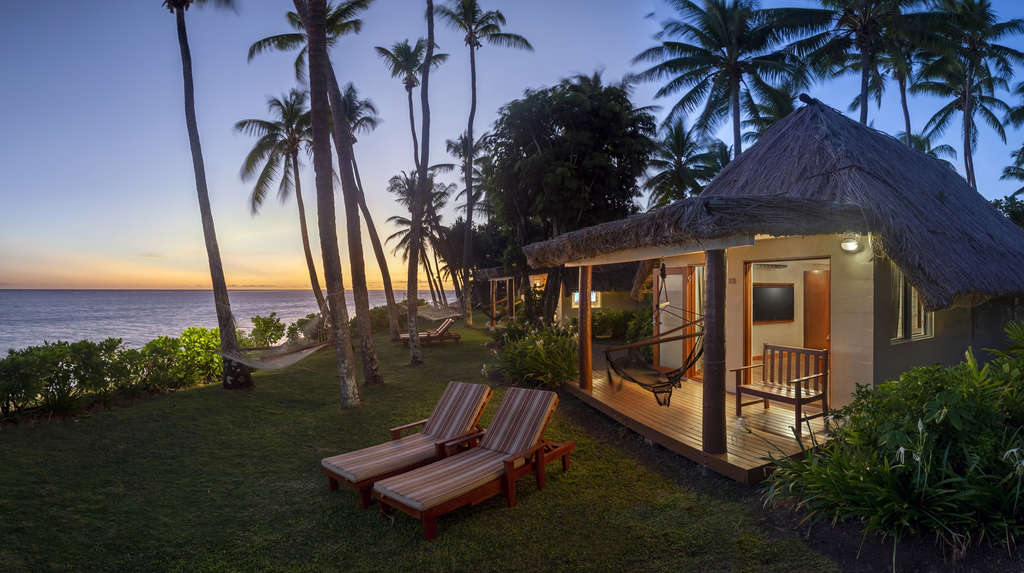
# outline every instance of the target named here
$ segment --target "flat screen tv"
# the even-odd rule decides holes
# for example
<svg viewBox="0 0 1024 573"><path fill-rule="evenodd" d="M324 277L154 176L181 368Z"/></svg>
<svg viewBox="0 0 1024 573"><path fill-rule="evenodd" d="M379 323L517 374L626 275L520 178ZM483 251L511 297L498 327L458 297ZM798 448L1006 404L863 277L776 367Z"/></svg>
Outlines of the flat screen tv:
<svg viewBox="0 0 1024 573"><path fill-rule="evenodd" d="M753 323L790 322L794 320L794 286L791 282L786 284L778 283L753 283L752 288L752 299Z"/></svg>

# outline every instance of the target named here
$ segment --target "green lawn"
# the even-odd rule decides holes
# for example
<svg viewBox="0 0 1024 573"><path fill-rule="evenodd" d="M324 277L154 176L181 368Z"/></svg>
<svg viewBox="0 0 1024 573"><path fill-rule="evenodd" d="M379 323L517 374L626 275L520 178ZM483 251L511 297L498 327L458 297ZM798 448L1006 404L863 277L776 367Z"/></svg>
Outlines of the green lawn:
<svg viewBox="0 0 1024 573"><path fill-rule="evenodd" d="M423 541L419 522L397 513L393 522L381 519L375 509L362 511L352 490L329 491L318 464L322 457L385 440L389 427L426 417L449 379L482 382L481 365L489 356L482 331L462 329L463 343L426 349L427 365L412 369L402 348L381 339L378 345L388 384L363 390L364 408L341 410L332 373L333 355L324 351L286 370L259 374L254 392L226 392L215 386L201 387L81 418L0 430L0 570L48 570L375 571L503 570L828 571L836 567L790 536L776 536L762 529L757 511L727 492L687 485L685 477L673 482L651 471L621 449L588 433L570 414L587 408L567 395L547 434L552 440L577 440L573 469L565 475L552 463L546 490L537 491L531 478L519 481L518 507L508 509L501 497L439 518L439 539ZM486 425L505 391L499 387L483 419Z"/></svg>

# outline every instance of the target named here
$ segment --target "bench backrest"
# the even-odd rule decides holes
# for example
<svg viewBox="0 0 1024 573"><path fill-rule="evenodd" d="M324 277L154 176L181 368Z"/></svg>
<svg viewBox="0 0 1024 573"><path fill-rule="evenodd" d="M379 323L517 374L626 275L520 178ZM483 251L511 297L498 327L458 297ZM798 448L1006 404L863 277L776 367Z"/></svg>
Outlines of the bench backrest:
<svg viewBox="0 0 1024 573"><path fill-rule="evenodd" d="M443 321L441 325L430 334L437 335L444 335L448 330L454 323L454 319L448 318Z"/></svg>
<svg viewBox="0 0 1024 573"><path fill-rule="evenodd" d="M814 349L776 345L764 344L762 356L764 381L774 384L784 384L793 380L820 373L825 375L802 382L804 388L811 389L820 392L827 388L827 381L829 369L829 351Z"/></svg>

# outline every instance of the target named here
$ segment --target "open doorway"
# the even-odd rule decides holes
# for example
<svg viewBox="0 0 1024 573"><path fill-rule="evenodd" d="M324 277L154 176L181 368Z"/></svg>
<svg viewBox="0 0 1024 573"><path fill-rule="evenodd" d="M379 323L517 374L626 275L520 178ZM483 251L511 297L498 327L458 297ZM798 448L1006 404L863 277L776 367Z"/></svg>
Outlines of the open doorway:
<svg viewBox="0 0 1024 573"><path fill-rule="evenodd" d="M818 349L830 349L830 258L814 259L778 260L747 262L745 266L745 302L744 306L746 343L745 355L747 365L760 363L763 345L767 344Z"/></svg>
<svg viewBox="0 0 1024 573"><path fill-rule="evenodd" d="M689 265L687 266L666 268L664 280L655 272L655 292L659 294L654 302L655 326L655 333L663 333L682 326L685 318L688 323L694 315L702 314L704 310L705 284L704 265ZM697 342L695 338L685 338L655 345L655 367L664 371L673 370L682 366L683 362L693 351L693 347ZM703 379L703 359L701 358L692 365L685 374L687 378L699 381ZM666 302L676 312L660 312L659 305ZM682 334L691 334L699 327L695 325L686 329Z"/></svg>

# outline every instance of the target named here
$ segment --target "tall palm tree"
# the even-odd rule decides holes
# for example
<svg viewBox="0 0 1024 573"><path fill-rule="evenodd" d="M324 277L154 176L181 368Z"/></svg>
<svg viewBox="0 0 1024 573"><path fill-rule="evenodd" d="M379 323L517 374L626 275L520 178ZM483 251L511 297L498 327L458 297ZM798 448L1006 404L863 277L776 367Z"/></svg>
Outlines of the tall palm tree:
<svg viewBox="0 0 1024 573"><path fill-rule="evenodd" d="M703 153L704 140L694 130L688 129L682 119L678 119L663 127L663 137L658 141L648 165L655 171L646 178L643 188L651 193L649 201L649 208L661 207L686 196L699 194L702 188L703 171L696 161L697 157Z"/></svg>
<svg viewBox="0 0 1024 573"><path fill-rule="evenodd" d="M961 113L961 126L964 145L963 151L966 180L973 188L977 189L973 160L973 149L977 141L978 129L975 116L980 116L1000 137L1005 144L1006 138L1005 130L1001 117L1010 112L1010 106L996 95L996 88L1006 89L1006 82L1001 78L992 76L988 67L977 67L970 74L964 70L970 65L960 60L948 61L940 58L922 68L921 79L911 86L911 93L932 95L947 101L926 123L924 130L929 139L935 139L942 135L952 122L956 113Z"/></svg>
<svg viewBox="0 0 1024 573"><path fill-rule="evenodd" d="M283 203L294 190L299 215L300 233L312 289L319 308L323 316L327 316L327 306L320 285L309 242L305 209L301 190L299 153L302 147L308 147L311 142L310 114L307 107L308 93L293 88L285 97L268 99L268 109L275 118L271 120L248 119L237 122L235 126L236 130L259 138L245 158L241 171L242 181L251 181L255 176L256 182L250 196L251 213L256 214L263 203L274 181L279 177L278 196Z"/></svg>
<svg viewBox="0 0 1024 573"><path fill-rule="evenodd" d="M324 21L327 11L324 0L293 0L297 12L302 14L308 36L309 79L311 107L311 127L313 158L318 202L318 221L330 315L330 325L333 335L338 372L341 407L355 407L361 404L354 370L354 358L349 335L347 311L344 300L344 288L335 217L332 162L331 153L331 113L329 107L327 65L327 41Z"/></svg>
<svg viewBox="0 0 1024 573"><path fill-rule="evenodd" d="M472 238L473 212L475 200L473 180L474 136L474 126L477 104L476 50L482 47L484 42L494 46L532 51L533 47L523 36L502 31L502 26L506 25L506 19L500 11L494 10L484 11L476 0L449 0L448 4L437 7L437 14L453 29L463 34L465 43L469 49L470 65L471 103L465 140L465 150L462 158L467 200L466 209L467 231L464 238L464 251L462 259L464 266L464 284L468 284L468 274L472 266ZM472 313L471 296L464 296L466 324L472 325Z"/></svg>
<svg viewBox="0 0 1024 573"><path fill-rule="evenodd" d="M955 166L945 158L956 159L957 153L953 146L946 144L933 145L932 139L924 132L909 135L904 132L898 132L895 137L909 142L910 147L940 161L950 168L955 170Z"/></svg>
<svg viewBox="0 0 1024 573"><path fill-rule="evenodd" d="M777 88L762 91L760 98L748 90L743 92L741 105L748 119L742 121L742 126L750 131L745 132L742 137L745 142L753 143L758 139L771 127L786 117L796 109L797 94L791 85L785 84Z"/></svg>
<svg viewBox="0 0 1024 573"><path fill-rule="evenodd" d="M372 337L372 324L369 314L369 306L359 218L361 210L364 216L369 212L363 196L358 190L352 167L354 137L347 121L342 93L328 55L321 63L325 68L330 109L332 116L332 137L338 162L338 170L346 216L347 241L352 275L352 290L365 379L367 383L381 383L382 379ZM302 64L305 60L304 46L308 50L308 34L305 27L307 2L295 2L296 10L287 15L288 22L297 31L261 39L250 47L249 59L266 50L290 50L299 48L296 64L296 74L301 78ZM372 0L346 0L335 6L327 5L325 16L325 49L332 47L344 34L360 32L362 23L358 16L369 7ZM378 265L386 266L386 261L378 258Z"/></svg>
<svg viewBox="0 0 1024 573"><path fill-rule="evenodd" d="M380 269L388 310L389 330L392 340L398 340L400 332L398 310L386 257L376 228L365 199L365 194L353 148L352 165L358 191L358 204L366 222L372 247ZM358 92L352 83L345 85L342 95L347 120L353 134L373 131L379 123L376 108L371 100L358 98Z"/></svg>
<svg viewBox="0 0 1024 573"><path fill-rule="evenodd" d="M950 50L942 53L922 71L922 75L943 78L952 73L960 73L965 77L953 83L963 86L977 87L980 91L976 94L974 89L959 89L963 121L963 153L968 183L977 188L973 160L974 139L977 129L974 123L975 112L974 106L980 97L994 95L983 90L991 81L998 87L1004 87L1013 75L1013 65L1024 63L1024 53L1007 45L1003 41L1024 33L1024 20L1018 19L999 21L989 0L935 0L936 7L946 15L947 24L943 29ZM982 113L983 118L991 124L987 111Z"/></svg>
<svg viewBox="0 0 1024 573"><path fill-rule="evenodd" d="M465 202L456 208L467 213L474 209L483 195L481 185L476 185L471 189L469 182L474 181L479 182L482 175L477 163L485 151L488 144L488 134L484 132L472 145L468 144L467 133L463 132L454 140L450 139L445 142L447 153L456 159L462 168L464 187L456 194L456 199L464 198ZM469 286L471 279L471 270L469 266L464 266L452 276L459 276L455 283ZM462 309L471 309L466 303L466 296L472 294L457 288L457 295ZM467 160L466 155L467 150L471 151L472 156L468 162L471 175L467 180L466 173ZM465 262L466 250L466 240L464 236L463 252L459 259ZM467 322L471 324L471 319Z"/></svg>
<svg viewBox="0 0 1024 573"><path fill-rule="evenodd" d="M743 89L762 91L781 81L802 81L802 64L793 55L780 49L781 42L790 37L819 29L826 23L820 10L794 9L761 9L757 0L708 0L700 4L690 0L669 0L669 4L683 17L662 22L662 30L654 37L661 42L637 55L632 62L654 64L634 77L643 81L667 80L656 93L656 97L663 97L686 90L670 111L664 123L669 123L703 106L695 126L706 133L713 131L722 120L731 115L733 131L733 148L736 155L742 152L740 95Z"/></svg>
<svg viewBox="0 0 1024 573"><path fill-rule="evenodd" d="M447 304L443 288L443 280L440 274L440 267L437 263L437 245L442 241L445 229L442 224L441 213L455 189L456 185L437 182L431 174L430 179L430 195L424 207L423 226L420 254L428 279L432 294L436 293L435 303ZM416 187L415 175L402 171L399 175L395 175L389 180L388 191L396 196L396 202L410 209ZM388 237L385 242L398 241L393 249L394 254L401 253L403 262L407 260L411 243L411 222L409 218L396 215L387 220L400 229ZM430 266L427 246L435 259L434 270ZM442 171L444 166L431 166L431 173Z"/></svg>
<svg viewBox="0 0 1024 573"><path fill-rule="evenodd" d="M1013 164L1005 167L1000 178L1002 180L1015 180L1020 182L1024 182L1024 146L1011 153ZM1010 195L1012 197L1017 197L1024 193L1024 185Z"/></svg>
<svg viewBox="0 0 1024 573"><path fill-rule="evenodd" d="M413 45L407 39L396 43L389 49L377 45L375 49L393 78L400 78L407 93L409 113L410 128L412 137L414 163L419 169L419 150L415 124L415 119L413 99L413 92L420 82L418 74L421 74L426 50L425 41L421 38ZM432 60L435 68L447 60L448 54L440 53L434 55Z"/></svg>
<svg viewBox="0 0 1024 573"><path fill-rule="evenodd" d="M711 181L716 176L730 163L732 155L729 146L720 140L715 140L705 146L704 153L697 157L696 160L702 171L705 178L705 184Z"/></svg>
<svg viewBox="0 0 1024 573"><path fill-rule="evenodd" d="M416 297L418 290L419 247L421 243L424 206L429 194L429 181L428 174L430 143L430 128L431 122L429 100L429 89L430 71L434 66L435 40L433 0L426 0L426 15L427 26L426 51L420 73L421 126L422 145L417 170L416 190L413 195L410 207L410 254L408 263L407 286L409 346L411 365L417 365L423 362L422 351L418 334Z"/></svg>
<svg viewBox="0 0 1024 573"><path fill-rule="evenodd" d="M163 6L175 15L183 75L185 117L191 152L205 243L209 264L222 351L227 352L237 350L238 346L226 283L211 208L205 172L205 167L197 124L191 54L184 15L190 6L211 3L221 7L233 8L232 0L164 0ZM223 357L222 384L227 389L250 387L253 383L249 368Z"/></svg>

